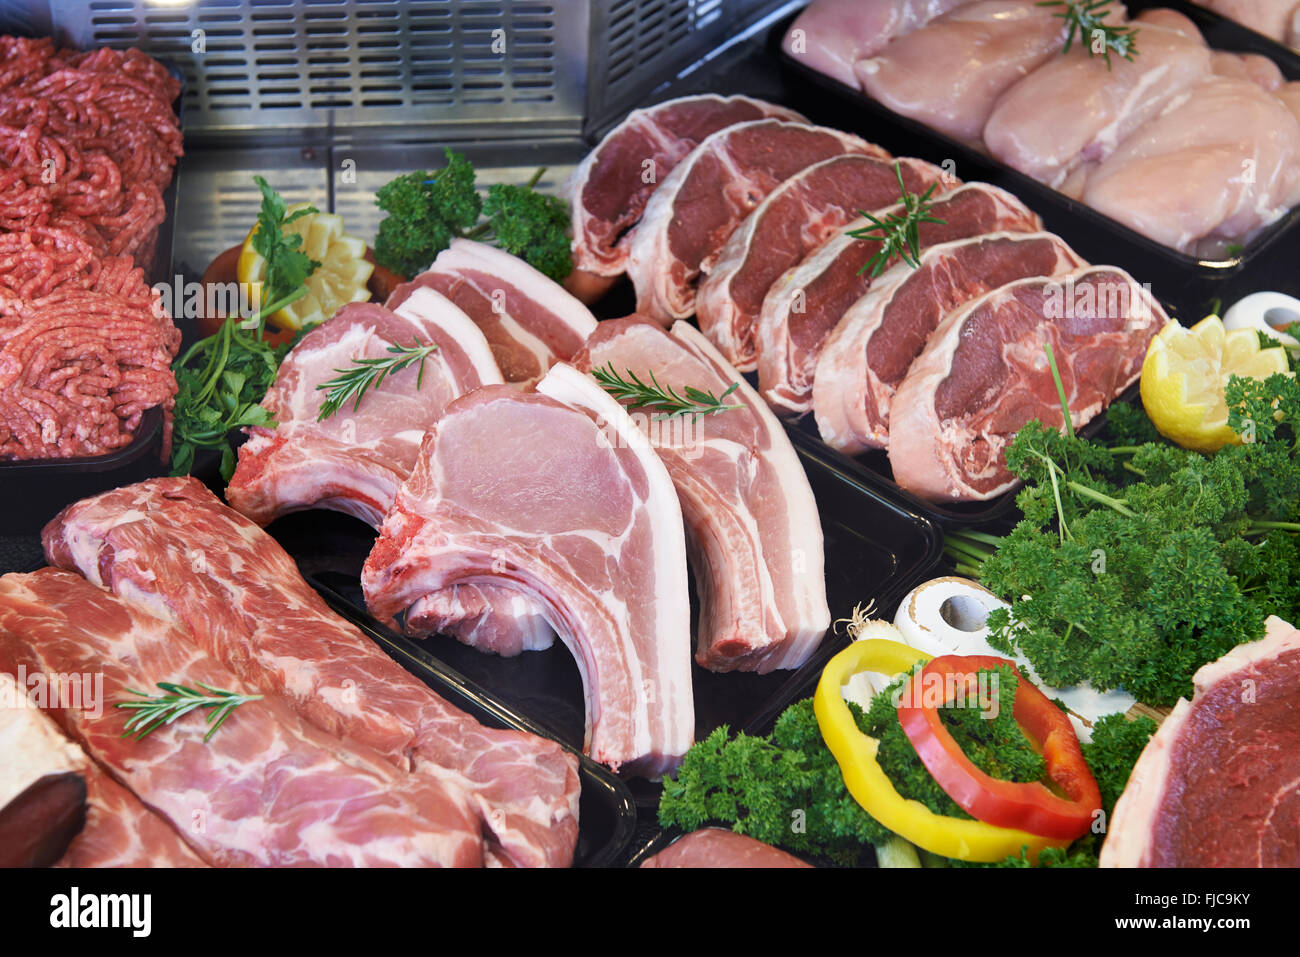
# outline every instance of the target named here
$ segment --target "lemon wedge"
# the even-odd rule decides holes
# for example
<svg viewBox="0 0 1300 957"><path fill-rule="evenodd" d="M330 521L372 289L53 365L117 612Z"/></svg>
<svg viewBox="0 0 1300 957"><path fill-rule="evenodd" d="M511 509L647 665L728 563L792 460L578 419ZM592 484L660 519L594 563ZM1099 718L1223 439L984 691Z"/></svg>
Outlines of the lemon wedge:
<svg viewBox="0 0 1300 957"><path fill-rule="evenodd" d="M1261 348L1254 329L1225 330L1220 317L1211 315L1189 328L1170 321L1151 342L1142 369L1140 387L1143 404L1157 431L1182 447L1208 453L1242 440L1229 426L1224 390L1231 375L1263 379L1289 370L1284 347Z"/></svg>
<svg viewBox="0 0 1300 957"><path fill-rule="evenodd" d="M367 300L371 297L367 285L375 265L365 260L366 244L362 239L345 234L343 219L336 214L317 212L300 217L284 227L286 233L303 236L301 251L321 264L305 279L306 294L272 314L268 319L281 329L295 330L311 323L327 320L342 306L350 302ZM259 301L266 272L266 260L253 246L253 238L257 231L256 224L245 239L237 264L237 280L249 284L252 301ZM309 204L296 204L287 208L286 216L290 215Z"/></svg>

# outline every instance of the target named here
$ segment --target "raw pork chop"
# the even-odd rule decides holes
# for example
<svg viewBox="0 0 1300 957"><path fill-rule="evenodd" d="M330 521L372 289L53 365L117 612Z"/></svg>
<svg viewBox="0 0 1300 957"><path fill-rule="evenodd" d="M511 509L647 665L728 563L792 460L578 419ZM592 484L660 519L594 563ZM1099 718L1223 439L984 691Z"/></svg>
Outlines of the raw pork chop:
<svg viewBox="0 0 1300 957"><path fill-rule="evenodd" d="M731 126L708 137L663 180L648 202L641 222L632 237L627 270L636 287L639 312L668 324L671 319L689 317L695 310L696 286L701 274L710 271L729 236L768 194L790 177L816 163L848 152L890 159L885 151L856 137L826 128L770 119Z"/></svg>
<svg viewBox="0 0 1300 957"><path fill-rule="evenodd" d="M1062 21L1045 8L1015 0L981 0L960 6L939 19L894 41L879 53L856 63L856 73L865 93L895 112L923 123L958 140L977 144L998 96L1061 48L1065 39Z"/></svg>
<svg viewBox="0 0 1300 957"><path fill-rule="evenodd" d="M688 385L721 395L735 382L739 386L727 399L741 407L709 416L656 419L644 412L633 412L632 419L647 433L674 482L688 533L687 540L700 599L697 662L714 671L746 670L763 672L800 666L816 647L830 622L825 593L822 532L816 504L802 467L784 430L757 394L692 325L680 320L668 332L649 319L635 317L604 321L574 364L587 371L612 365L619 374L631 372L648 382L650 375L679 391Z"/></svg>
<svg viewBox="0 0 1300 957"><path fill-rule="evenodd" d="M703 828L680 837L667 848L644 861L640 866L644 868L807 868L813 866L788 853L756 839L722 828Z"/></svg>
<svg viewBox="0 0 1300 957"><path fill-rule="evenodd" d="M492 386L458 399L427 436L415 472L403 487L363 570L362 582L371 612L389 621L425 593L460 583L494 582L514 588L546 608L548 619L572 653L582 676L587 702L586 748L596 760L649 778L674 768L692 742L693 724L685 536L677 497L665 467L626 412L591 379L564 364L556 364L532 394Z"/></svg>
<svg viewBox="0 0 1300 957"><path fill-rule="evenodd" d="M1213 75L1183 93L1165 112L1129 137L1090 176L1083 198L1088 205L1158 242L1189 252L1205 241L1236 242L1284 214L1300 173L1300 124L1279 98L1249 80Z"/></svg>
<svg viewBox="0 0 1300 957"><path fill-rule="evenodd" d="M858 60L875 55L895 38L904 35L969 0L814 0L795 20L783 39L782 50L809 67L851 87L861 86L853 68Z"/></svg>
<svg viewBox="0 0 1300 957"><path fill-rule="evenodd" d="M1144 749L1116 806L1099 860L1102 867L1300 867L1300 632L1276 616L1269 617L1263 639L1239 645L1223 657L1197 670L1193 700L1181 699Z"/></svg>
<svg viewBox="0 0 1300 957"><path fill-rule="evenodd" d="M370 303L350 303L303 339L285 359L263 403L279 424L273 429L255 427L239 452L238 466L225 495L233 507L264 526L283 513L320 507L350 514L377 528L414 464L423 435L454 397L484 385L503 382L485 336L470 318L440 293L417 285L410 287L395 311ZM427 632L447 632L474 646L507 654L550 646L554 634L537 611L486 586L431 596L422 616ZM437 344L422 367L416 363L388 377L363 398L358 408L349 402L334 416L317 421L326 393L318 388L358 358L387 357L391 345Z"/></svg>
<svg viewBox="0 0 1300 957"><path fill-rule="evenodd" d="M852 223L773 284L763 302L757 329L759 384L765 398L781 414L803 414L813 407L813 378L823 345L848 308L870 289L872 280L867 264L880 249L879 242L855 239L846 232L871 225L863 218ZM1010 194L985 184L968 184L940 198L931 209L932 215L944 223L920 223L917 234L922 247L994 231L1037 231L1042 222ZM899 211L900 207L891 207L880 215Z"/></svg>
<svg viewBox="0 0 1300 957"><path fill-rule="evenodd" d="M1113 55L1109 65L1077 42L1066 55L1050 59L1000 96L983 130L984 144L993 156L1041 182L1059 189L1077 168L1102 162L1126 137L1158 115L1175 95L1201 80L1210 70L1211 53L1194 22L1171 10L1155 10L1141 15L1133 24L1140 29L1140 54L1129 60Z"/></svg>
<svg viewBox="0 0 1300 957"><path fill-rule="evenodd" d="M428 287L442 294L473 320L486 338L503 380L530 388L557 361L566 361L580 348L597 323L585 306L552 280L521 259L489 245L457 238L440 253L427 271L395 289L384 305L397 310L418 288Z"/></svg>
<svg viewBox="0 0 1300 957"><path fill-rule="evenodd" d="M930 501L985 500L996 496L1016 484L1003 459L1005 444L1032 418L1054 428L1064 424L1060 402L1043 346L1051 342L1075 428L1083 426L1139 377L1148 342L1167 320L1162 308L1126 273L1111 266L1086 267L1053 280L1023 279L1001 287L946 317L897 389L891 408L889 458L897 484Z"/></svg>
<svg viewBox="0 0 1300 957"><path fill-rule="evenodd" d="M679 98L629 113L625 120L608 133L575 170L566 187L573 217L573 252L575 269L603 276L615 276L624 272L628 251L625 234L637 224L655 188L687 154L709 135L734 124L770 117L793 120L803 119L800 115L779 106L741 96L722 97L712 94Z"/></svg>
<svg viewBox="0 0 1300 957"><path fill-rule="evenodd" d="M427 774L458 790L479 813L486 856L522 865L569 865L576 844L578 785L575 758L553 742L529 734L486 728L442 699L326 606L278 543L246 518L221 504L200 482L191 478L152 479L74 503L47 526L43 534L47 557L55 564L78 571L127 600L180 623L191 640L264 695L281 699L313 725L351 743L375 750L400 769Z"/></svg>
<svg viewBox="0 0 1300 957"><path fill-rule="evenodd" d="M111 706L96 712L51 701L48 710L64 731L170 822L209 864L230 866L478 866L483 860L477 821L458 796L434 778L399 771L365 748L351 747L305 723L281 701L267 698L242 703L206 741L207 725L195 715L158 726L143 740L124 733L130 712ZM67 571L49 568L26 575L8 575L0 580L0 669L13 673L19 666L41 674L90 673L103 676L103 698L114 703L137 697L131 689L153 693L161 681L204 686L245 694L254 691L183 636L180 630Z"/></svg>
<svg viewBox="0 0 1300 957"><path fill-rule="evenodd" d="M273 429L255 427L239 452L239 463L226 495L232 506L264 526L283 513L310 508L326 508L347 513L376 526L382 521L400 485L413 467L422 436L452 399L479 386L503 381L483 335L462 311L433 290L423 290L397 312L369 303L352 303L341 308L334 317L307 334L285 359L263 403L279 424ZM422 367L416 363L392 375L365 396L357 409L349 401L333 417L317 421L326 392L318 388L357 359L388 357L390 346L416 343L437 345Z"/></svg>
<svg viewBox="0 0 1300 957"><path fill-rule="evenodd" d="M944 175L940 169L917 159L898 159L898 166L877 157L850 154L826 160L793 175L769 194L729 237L707 277L700 283L696 306L697 322L710 340L737 369L750 372L757 367L755 330L766 294L777 279L860 215L860 210L878 210L899 200L898 171L909 192L922 193Z"/></svg>
<svg viewBox="0 0 1300 957"><path fill-rule="evenodd" d="M813 385L814 407L819 431L828 445L850 454L888 446L890 407L895 391L943 318L965 303L1014 280L1037 276L1050 277L1087 265L1064 242L1050 233L1024 234L995 233L932 247L921 256L919 269L900 261L879 277L868 293L848 310L827 341L821 355Z"/></svg>

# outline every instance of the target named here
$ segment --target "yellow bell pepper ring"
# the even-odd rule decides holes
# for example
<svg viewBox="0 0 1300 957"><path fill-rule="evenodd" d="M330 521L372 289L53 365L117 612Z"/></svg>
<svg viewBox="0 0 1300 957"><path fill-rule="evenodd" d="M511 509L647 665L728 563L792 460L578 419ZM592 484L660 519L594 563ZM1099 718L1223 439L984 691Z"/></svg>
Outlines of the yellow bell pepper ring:
<svg viewBox="0 0 1300 957"><path fill-rule="evenodd" d="M831 659L823 671L814 698L814 710L824 740L837 761L848 791L869 815L885 827L919 847L944 857L975 862L998 862L1027 848L1031 861L1046 847L1066 847L1070 840L1052 839L1014 829L936 814L920 802L901 797L877 760L879 741L861 732L840 690L854 674L867 670L892 676L907 671L918 662L928 661L931 656L901 643L884 639L858 640Z"/></svg>

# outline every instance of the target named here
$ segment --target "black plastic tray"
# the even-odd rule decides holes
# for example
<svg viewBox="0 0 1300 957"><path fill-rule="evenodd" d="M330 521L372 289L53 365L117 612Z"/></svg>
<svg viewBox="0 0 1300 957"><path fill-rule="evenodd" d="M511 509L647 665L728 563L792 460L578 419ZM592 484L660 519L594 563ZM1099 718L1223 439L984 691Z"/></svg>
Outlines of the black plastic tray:
<svg viewBox="0 0 1300 957"><path fill-rule="evenodd" d="M443 698L465 711L484 725L527 732L556 741L579 757L581 785L578 843L575 852L574 867L607 867L621 863L635 832L636 808L627 786L612 772L583 755L544 725L524 715L445 664L418 643L379 625L330 588L318 582L312 584L334 610L358 626L377 644L407 670L423 681Z"/></svg>
<svg viewBox="0 0 1300 957"><path fill-rule="evenodd" d="M302 512L276 520L268 529L298 562L307 580L383 639L380 644L421 654L423 662L456 675L456 679L500 702L514 714L525 716L542 732L576 750L581 748L584 730L584 696L579 674L568 650L558 643L550 649L505 659L481 653L443 635L417 640L395 636L366 615L358 576L376 535L366 524L338 513ZM869 475L859 474L794 435L795 445L817 500L825 541L826 584L832 621L849 617L855 605L872 603L882 613L890 613L908 590L925 579L941 558L942 536L936 525ZM717 674L692 665L697 740L724 724L736 729L752 729L770 722L816 678L827 659L848 640L833 628L811 660L795 672ZM642 828L652 826L661 786L642 780L626 782L643 814Z"/></svg>
<svg viewBox="0 0 1300 957"><path fill-rule="evenodd" d="M1070 198L978 150L888 109L861 91L823 75L781 50L780 41L793 20L793 15L774 26L767 38L767 50L790 80L794 98L785 103L817 120L861 135L901 155L914 155L937 163L949 159L956 163L956 175L966 181L985 181L1011 191L1042 217L1047 230L1057 233L1090 262L1118 265L1152 287L1158 299L1184 315L1201 314L1213 300L1229 301L1257 290L1255 265L1292 256L1300 241L1300 207L1264 229L1237 255L1219 260L1202 259L1167 247ZM1288 80L1300 80L1300 55L1212 11L1178 0L1131 0L1126 5L1131 16L1160 7L1174 9L1195 21L1211 47L1226 51L1261 54L1274 62ZM1300 274L1295 269L1270 269L1271 275L1283 279L1281 291L1300 293Z"/></svg>
<svg viewBox="0 0 1300 957"><path fill-rule="evenodd" d="M831 448L822 441L813 418L809 415L787 426L797 444L805 444L840 462L840 467L855 475L865 484L879 488L906 501L918 512L925 515L945 528L965 527L1003 521L1013 514L1018 486L988 501L948 503L935 503L924 500L901 488L893 481L887 451L874 450L852 457ZM1105 429L1107 417L1104 411L1076 431L1083 438L1095 438ZM1140 387L1135 383L1123 392L1117 401L1137 402Z"/></svg>
<svg viewBox="0 0 1300 957"><path fill-rule="evenodd" d="M105 455L71 458L7 461L0 461L0 500L12 504L5 512L0 535L21 535L37 532L65 505L79 499L163 473L166 467L162 454L163 440L163 411L156 407L145 411L131 443ZM180 168L178 163L163 197L165 217L158 230L154 259L151 263L139 263L149 284L171 283L174 230ZM173 105L179 126L183 123L184 73L173 64L165 63L166 68L183 86Z"/></svg>

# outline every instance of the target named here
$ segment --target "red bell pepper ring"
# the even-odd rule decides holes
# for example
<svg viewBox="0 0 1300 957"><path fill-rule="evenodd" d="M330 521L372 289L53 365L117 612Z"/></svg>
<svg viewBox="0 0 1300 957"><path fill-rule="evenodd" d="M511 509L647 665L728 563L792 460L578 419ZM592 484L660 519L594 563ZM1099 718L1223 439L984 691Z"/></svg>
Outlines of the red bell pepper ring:
<svg viewBox="0 0 1300 957"><path fill-rule="evenodd" d="M1018 725L1042 753L1050 780L1067 796L1061 797L1039 782L1022 783L997 779L983 772L964 754L943 723L933 695L925 696L926 682L940 681L943 688L956 687L947 677L952 676L973 693L977 671L1005 665L1015 668L1015 662L995 656L949 656L932 658L905 689L898 711L899 721L926 768L942 788L961 808L980 821L1047 837L1074 840L1084 835L1101 806L1101 795L1067 715L1031 683L1022 678L1018 682L1013 714Z"/></svg>

